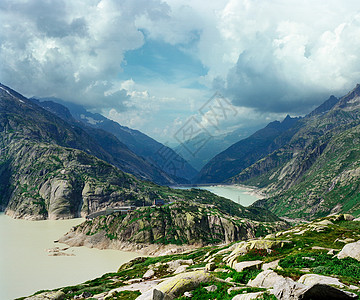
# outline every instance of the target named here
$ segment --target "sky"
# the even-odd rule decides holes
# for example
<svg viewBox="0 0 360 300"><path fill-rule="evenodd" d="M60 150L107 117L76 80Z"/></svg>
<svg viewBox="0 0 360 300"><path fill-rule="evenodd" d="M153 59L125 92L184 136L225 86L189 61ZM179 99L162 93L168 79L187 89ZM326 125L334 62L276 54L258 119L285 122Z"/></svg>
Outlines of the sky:
<svg viewBox="0 0 360 300"><path fill-rule="evenodd" d="M164 143L172 144L181 141L180 133L192 123L198 130L218 134L241 128L264 125L276 119L280 120L288 114L293 116L304 115L323 102L331 95L342 96L360 82L360 2L350 0L338 1L308 0L212 0L171 0L166 1L150 0L0 0L0 82L29 97L55 97L82 105L94 112L98 112L126 126L139 130Z"/></svg>

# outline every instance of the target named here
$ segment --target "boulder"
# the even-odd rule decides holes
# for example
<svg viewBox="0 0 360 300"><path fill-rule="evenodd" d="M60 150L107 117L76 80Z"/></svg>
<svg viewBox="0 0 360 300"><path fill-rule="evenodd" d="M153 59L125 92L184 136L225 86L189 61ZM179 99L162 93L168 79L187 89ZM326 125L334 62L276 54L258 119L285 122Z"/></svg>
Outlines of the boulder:
<svg viewBox="0 0 360 300"><path fill-rule="evenodd" d="M144 275L143 274L143 279L147 280L151 278L155 275L155 271L152 269L148 269Z"/></svg>
<svg viewBox="0 0 360 300"><path fill-rule="evenodd" d="M279 275L275 272L271 270L266 270L257 275L255 279L249 281L248 284L249 286L254 287L267 288L271 288L279 281L283 280L284 278L283 276Z"/></svg>
<svg viewBox="0 0 360 300"><path fill-rule="evenodd" d="M183 265L179 266L175 271L174 274L178 274L183 273L186 271L187 267L189 267L189 265Z"/></svg>
<svg viewBox="0 0 360 300"><path fill-rule="evenodd" d="M338 258L341 259L348 257L351 257L359 261L360 261L360 239L359 241L352 243L346 244L342 249L337 255Z"/></svg>
<svg viewBox="0 0 360 300"><path fill-rule="evenodd" d="M217 290L217 286L216 285L212 285L210 286L204 287L207 291L212 292Z"/></svg>
<svg viewBox="0 0 360 300"><path fill-rule="evenodd" d="M334 287L328 285L320 284L316 284L310 287L300 295L298 299L309 300L313 299L317 299L322 300L320 299L329 300L345 300L358 299L358 295L354 293L343 291Z"/></svg>
<svg viewBox="0 0 360 300"><path fill-rule="evenodd" d="M212 271L216 269L216 264L213 262L211 262L205 265L205 270L208 271Z"/></svg>
<svg viewBox="0 0 360 300"><path fill-rule="evenodd" d="M161 291L155 288L143 294L136 298L136 300L172 300L173 298L167 295Z"/></svg>
<svg viewBox="0 0 360 300"><path fill-rule="evenodd" d="M238 272L240 272L244 270L251 269L260 269L263 263L263 261L257 260L253 261L245 261L237 263L234 264L234 269Z"/></svg>
<svg viewBox="0 0 360 300"><path fill-rule="evenodd" d="M191 259L187 260L183 260L179 259L180 260L171 261L166 264L168 264L168 268L169 272L175 272L179 267L179 266L183 265L187 265L188 266L193 264L193 260Z"/></svg>
<svg viewBox="0 0 360 300"><path fill-rule="evenodd" d="M196 271L179 274L173 277L171 277L158 284L154 289L158 290L170 298L168 299L173 299L182 295L187 291L190 291L198 287L200 283L207 282L214 280L213 276L203 270L198 270L200 271ZM152 298L145 298L150 296L146 295L151 293L152 290L138 297L137 300L141 300L154 299Z"/></svg>
<svg viewBox="0 0 360 300"><path fill-rule="evenodd" d="M263 271L270 269L274 270L278 267L280 259L279 261L279 259L268 263L264 263L261 268L263 269L261 270L265 270Z"/></svg>
<svg viewBox="0 0 360 300"><path fill-rule="evenodd" d="M329 285L336 286L340 288L343 288L344 286L338 279L333 277L320 275L316 274L304 274L306 275L302 275L299 279L298 282L303 284L307 286L311 286L317 284L324 284Z"/></svg>
<svg viewBox="0 0 360 300"><path fill-rule="evenodd" d="M60 300L65 299L66 294L64 292L60 291L54 291L50 292L46 292L29 297L25 298L27 300Z"/></svg>
<svg viewBox="0 0 360 300"><path fill-rule="evenodd" d="M296 300L300 299L305 300L310 300L314 299L321 300L337 300L358 299L357 295L353 293L347 292L325 284L315 284L311 286L307 286L301 283L296 282L289 278L284 279L280 280L275 284L273 289L273 293L277 299L282 300Z"/></svg>
<svg viewBox="0 0 360 300"><path fill-rule="evenodd" d="M233 297L232 300L246 300L259 299L263 299L264 292L253 292L255 293L240 294Z"/></svg>

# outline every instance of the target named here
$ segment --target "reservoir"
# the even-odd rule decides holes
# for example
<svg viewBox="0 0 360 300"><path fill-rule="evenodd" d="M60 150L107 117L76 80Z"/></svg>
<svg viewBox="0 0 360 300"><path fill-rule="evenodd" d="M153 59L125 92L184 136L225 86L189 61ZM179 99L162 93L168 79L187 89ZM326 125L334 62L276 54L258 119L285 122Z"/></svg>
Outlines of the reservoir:
<svg viewBox="0 0 360 300"><path fill-rule="evenodd" d="M194 188L207 190L217 195L231 200L243 206L248 206L252 204L263 197L258 193L257 193L255 189L248 187L237 185L205 185L203 186L189 186L191 187L185 186L178 186L173 188L185 189L189 189Z"/></svg>
<svg viewBox="0 0 360 300"><path fill-rule="evenodd" d="M76 247L68 249L65 252L76 256L48 256L47 249L57 247L64 248L68 246L53 242L59 238L74 226L84 221L84 219L35 221L17 220L11 218L1 213L0 216L0 299L12 299L24 296L28 296L39 290L52 289L69 285L75 285L99 277L105 273L112 272L116 272L120 265L140 255L136 253L114 250L106 250L92 249L84 247Z"/></svg>

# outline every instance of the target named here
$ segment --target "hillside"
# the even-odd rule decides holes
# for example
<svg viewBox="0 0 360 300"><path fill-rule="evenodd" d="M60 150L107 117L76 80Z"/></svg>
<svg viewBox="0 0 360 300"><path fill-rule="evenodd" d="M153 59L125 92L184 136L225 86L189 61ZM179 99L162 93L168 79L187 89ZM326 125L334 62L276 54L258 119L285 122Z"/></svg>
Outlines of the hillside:
<svg viewBox="0 0 360 300"><path fill-rule="evenodd" d="M240 128L228 133L215 136L211 136L210 140L208 134L204 133L199 134L193 138L175 147L174 149L177 153L183 157L195 168L200 171L211 159L238 141L246 138L259 129L262 126L258 126L254 127L250 127ZM204 140L208 141L205 144L201 143ZM201 147L198 147L200 143Z"/></svg>
<svg viewBox="0 0 360 300"><path fill-rule="evenodd" d="M177 183L184 183L189 181L194 178L197 172L190 164L170 148L158 142L140 131L131 129L107 118L99 114L90 112L80 105L69 103L57 98L42 98L37 101L38 104L63 118L67 118L72 117L86 128L91 128L89 132L99 129L108 133L114 136L131 151L137 155L145 159L147 163L155 166L159 169L164 172Z"/></svg>
<svg viewBox="0 0 360 300"><path fill-rule="evenodd" d="M299 120L299 118L292 118L288 115L282 122L276 121L270 123L264 128L257 131L249 137L234 144L210 160L201 170L196 178L196 183L221 183L241 172L241 171L285 144L292 138L292 136L296 131L294 128Z"/></svg>
<svg viewBox="0 0 360 300"><path fill-rule="evenodd" d="M157 244L162 251L161 245L199 245L227 243L267 234L287 227L286 222L282 221L273 215L269 214L261 216L264 211L258 211L254 208L247 209L222 199L224 203L228 202L229 207L225 207L221 204L208 199L212 196L208 194L206 200L201 192L195 201L177 201L164 206L156 207L141 207L127 214L115 213L108 216L100 216L76 226L59 241L72 246L80 246L85 245L98 248L133 249L146 251L153 244Z"/></svg>
<svg viewBox="0 0 360 300"><path fill-rule="evenodd" d="M350 212L356 215L360 214L360 208L358 202L360 193L359 180L360 154L359 141L360 119L360 84L355 89L343 97L328 109L320 113L311 113L300 121L301 126L288 143L232 178L231 182L239 182L258 186L268 193L269 199L258 201L255 205L266 207L281 216L311 218L325 216L330 213L345 212Z"/></svg>
<svg viewBox="0 0 360 300"><path fill-rule="evenodd" d="M324 219L317 219L310 223L306 223L256 239L252 238L234 243L218 245L210 245L179 254L151 257L139 257L119 267L117 272L105 274L101 277L77 285L59 288L51 291L40 291L33 296L21 299L33 300L48 299L53 296L57 299L75 299L79 298L106 299L179 299L184 300L190 297L195 300L215 299L230 300L261 299L358 299L360 274L360 245L357 241L360 237L359 222L350 215L335 215Z"/></svg>

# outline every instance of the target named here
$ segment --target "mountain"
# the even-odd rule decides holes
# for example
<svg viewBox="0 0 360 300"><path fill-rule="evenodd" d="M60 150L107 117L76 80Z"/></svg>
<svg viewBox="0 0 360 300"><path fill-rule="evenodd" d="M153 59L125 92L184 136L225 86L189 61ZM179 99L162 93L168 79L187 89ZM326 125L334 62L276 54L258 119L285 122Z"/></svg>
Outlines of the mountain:
<svg viewBox="0 0 360 300"><path fill-rule="evenodd" d="M330 106L324 105L314 111L298 122L298 130L287 144L255 163L232 178L231 182L250 184L263 188L270 197L255 203L259 206L269 208L278 215L290 217L298 217L310 219L338 212L349 212L356 215L360 213L360 118L360 84L353 90L336 102L332 97Z"/></svg>
<svg viewBox="0 0 360 300"><path fill-rule="evenodd" d="M97 143L96 139L91 136L83 129L72 122L72 117L63 109L63 117L68 116L70 123L38 105L9 88L0 83L0 210L15 218L38 219L52 219L82 217L109 207L128 206L150 206L154 200L161 199L165 202L183 201L201 203L210 207L215 207L221 212L239 217L257 221L266 220L271 222L280 220L268 211L258 207L246 208L231 201L202 190L178 190L139 179L120 170L116 165L120 163L121 159L115 160L112 155ZM114 140L114 147L119 143Z"/></svg>
<svg viewBox="0 0 360 300"><path fill-rule="evenodd" d="M112 134L103 130L87 126L83 123L74 119L69 110L62 105L51 101L45 101L41 102L37 99L31 98L30 100L45 109L61 118L71 125L75 128L80 128L85 132L113 158L106 161L118 167L123 171L136 175L140 178L152 181L161 184L167 185L177 183L187 182L185 179L179 178L168 174L155 165L150 163L130 150L126 145L122 143Z"/></svg>
<svg viewBox="0 0 360 300"><path fill-rule="evenodd" d="M264 128L257 131L249 137L234 144L210 160L201 170L196 178L196 183L220 183L225 181L239 173L244 169L280 147L290 140L295 131L293 129L301 118L293 118L288 115L282 122L276 121L270 123Z"/></svg>
<svg viewBox="0 0 360 300"><path fill-rule="evenodd" d="M210 137L205 133L200 133L195 137L187 141L183 144L178 145L174 148L175 152L182 156L184 158L195 168L199 170L215 156L229 147L240 140L247 137L259 129L260 125L256 127L240 128L228 133ZM204 140L208 140L205 144L200 142Z"/></svg>
<svg viewBox="0 0 360 300"><path fill-rule="evenodd" d="M196 176L197 172L190 164L173 150L139 131L128 128L97 113L92 113L88 111L80 105L67 102L57 98L42 98L37 99L40 105L48 109L62 118L69 118L68 113L64 112L64 108L68 108L72 117L83 124L94 129L100 129L113 135L122 143L138 156L142 157L150 164L154 165L159 169L166 173L178 183L187 183Z"/></svg>

